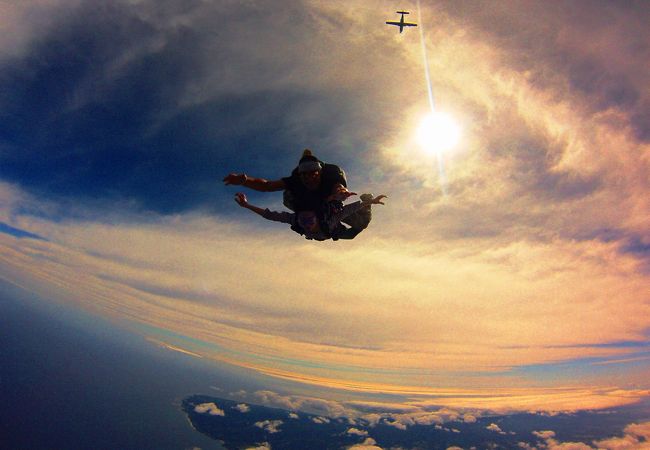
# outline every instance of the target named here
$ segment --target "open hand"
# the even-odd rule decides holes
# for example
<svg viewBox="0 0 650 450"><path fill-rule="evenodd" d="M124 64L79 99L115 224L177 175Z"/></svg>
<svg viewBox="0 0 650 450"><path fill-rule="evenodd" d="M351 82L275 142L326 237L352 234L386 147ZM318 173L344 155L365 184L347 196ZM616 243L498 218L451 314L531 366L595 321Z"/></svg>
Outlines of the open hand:
<svg viewBox="0 0 650 450"><path fill-rule="evenodd" d="M246 175L244 174L239 174L231 173L222 179L226 186L227 185L243 185L246 180Z"/></svg>
<svg viewBox="0 0 650 450"><path fill-rule="evenodd" d="M240 192L235 194L235 200L240 206L245 207L248 205L248 201L246 195L243 193Z"/></svg>
<svg viewBox="0 0 650 450"><path fill-rule="evenodd" d="M372 204L380 204L382 205L386 204L382 201L384 198L389 198L385 195L380 195L378 196L373 198L367 202L363 202L365 203Z"/></svg>

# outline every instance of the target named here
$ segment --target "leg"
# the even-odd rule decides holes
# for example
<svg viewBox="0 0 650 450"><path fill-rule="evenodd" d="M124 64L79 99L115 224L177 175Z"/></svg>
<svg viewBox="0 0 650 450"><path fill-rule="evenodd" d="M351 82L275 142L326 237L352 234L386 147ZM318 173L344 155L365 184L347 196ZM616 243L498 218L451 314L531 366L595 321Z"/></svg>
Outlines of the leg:
<svg viewBox="0 0 650 450"><path fill-rule="evenodd" d="M339 234L337 238L340 239L348 239L346 240L354 239L362 230L363 229L347 228Z"/></svg>
<svg viewBox="0 0 650 450"><path fill-rule="evenodd" d="M357 230L356 234L366 228L367 228L372 218L371 206L367 206L362 208L342 221L343 222L349 225L354 229ZM372 198L372 194L362 194L360 197L362 201L368 197Z"/></svg>
<svg viewBox="0 0 650 450"><path fill-rule="evenodd" d="M349 240L355 238L357 234L358 234L363 230L345 227L343 224L339 223L335 231L332 236L333 240L345 239Z"/></svg>

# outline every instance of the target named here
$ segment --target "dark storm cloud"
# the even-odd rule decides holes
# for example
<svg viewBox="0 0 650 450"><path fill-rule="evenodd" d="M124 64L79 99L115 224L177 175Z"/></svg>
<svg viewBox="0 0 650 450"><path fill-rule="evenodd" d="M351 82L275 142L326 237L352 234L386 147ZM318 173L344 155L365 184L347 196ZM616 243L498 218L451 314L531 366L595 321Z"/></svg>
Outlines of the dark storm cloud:
<svg viewBox="0 0 650 450"><path fill-rule="evenodd" d="M1 136L7 149L2 156L3 176L36 191L73 196L101 196L113 193L147 197L147 190L162 193L174 193L173 189L165 187L169 164L178 157L180 167L184 162L180 152L163 136L141 137L153 116L174 101L178 87L182 85L194 64L182 49L193 41L190 30L171 39L154 54L131 63L116 80L108 80L103 77L115 59L141 41L155 39L158 32L117 4L80 8L54 31L36 42L25 56L3 64L1 79L3 95ZM93 96L78 107L73 105L80 86L87 86ZM159 176L147 178L153 172Z"/></svg>
<svg viewBox="0 0 650 450"><path fill-rule="evenodd" d="M289 122L311 107L342 116L350 114L349 105L339 103L343 97L324 90L274 85L270 80L287 68L283 63L289 56L279 40L265 50L263 41L250 44L269 33L254 31L264 27L273 10L254 5L207 5L202 2L166 2L156 5L115 2L98 4L87 1L30 44L28 51L0 63L0 162L3 178L39 196L83 200L97 199L126 200L142 209L168 213L197 208L210 209L231 192L221 189L220 180L228 171L243 171L274 179L288 175L303 147L323 141L328 133L327 124L306 118L299 130ZM300 23L310 21L299 3L286 4L283 12ZM296 135L310 137L310 142L295 142ZM246 40L247 51L240 51L238 39Z"/></svg>

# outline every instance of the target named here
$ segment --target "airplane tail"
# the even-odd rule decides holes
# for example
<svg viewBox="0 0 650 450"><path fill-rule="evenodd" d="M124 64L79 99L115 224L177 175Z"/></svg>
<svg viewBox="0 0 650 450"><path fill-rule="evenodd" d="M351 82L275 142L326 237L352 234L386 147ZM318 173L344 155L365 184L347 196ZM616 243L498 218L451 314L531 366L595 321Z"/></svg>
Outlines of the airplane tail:
<svg viewBox="0 0 650 450"><path fill-rule="evenodd" d="M410 14L409 12L405 11L397 11L398 14Z"/></svg>

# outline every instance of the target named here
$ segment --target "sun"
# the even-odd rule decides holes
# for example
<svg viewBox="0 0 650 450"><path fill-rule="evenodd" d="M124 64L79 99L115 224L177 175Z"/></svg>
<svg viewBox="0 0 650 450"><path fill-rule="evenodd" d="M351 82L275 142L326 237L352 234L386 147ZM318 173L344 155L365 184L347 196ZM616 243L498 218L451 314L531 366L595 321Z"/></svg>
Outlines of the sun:
<svg viewBox="0 0 650 450"><path fill-rule="evenodd" d="M417 140L425 152L434 155L440 155L452 149L457 145L460 138L461 131L459 126L451 115L441 112L432 112L424 117L421 121L417 131Z"/></svg>

